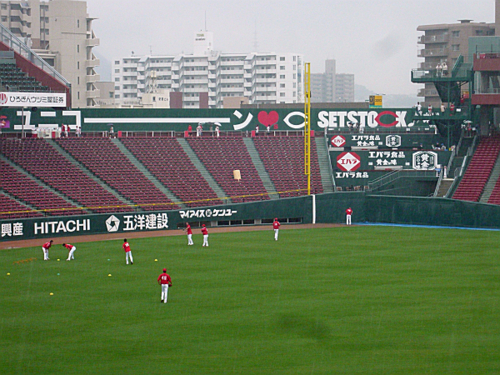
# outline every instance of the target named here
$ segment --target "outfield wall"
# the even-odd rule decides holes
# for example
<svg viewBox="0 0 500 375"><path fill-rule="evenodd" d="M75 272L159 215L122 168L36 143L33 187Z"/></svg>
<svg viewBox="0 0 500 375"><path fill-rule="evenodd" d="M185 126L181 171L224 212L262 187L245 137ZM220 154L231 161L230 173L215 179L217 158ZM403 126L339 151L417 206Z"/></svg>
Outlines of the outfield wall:
<svg viewBox="0 0 500 375"><path fill-rule="evenodd" d="M500 229L500 206L438 198L428 198L369 195L363 192L342 192L261 202L238 204L188 210L135 213L88 215L76 217L58 217L30 219L6 220L1 221L1 241L7 241L40 238L50 238L77 235L138 232L177 229L188 222L198 225L205 223L213 226L222 225L252 225L271 222L275 216L285 223L345 223L345 210L350 206L353 210L353 223L378 223L443 226Z"/></svg>
<svg viewBox="0 0 500 375"><path fill-rule="evenodd" d="M238 204L173 211L141 212L58 217L4 220L0 221L1 234L0 241L7 241L40 238L47 238L77 235L138 232L178 229L179 226L184 227L185 222L195 223L196 226L206 222L209 226L224 225L239 225L261 223L263 220L269 222L275 217L291 219L295 222L312 223L312 197L299 197L244 204Z"/></svg>

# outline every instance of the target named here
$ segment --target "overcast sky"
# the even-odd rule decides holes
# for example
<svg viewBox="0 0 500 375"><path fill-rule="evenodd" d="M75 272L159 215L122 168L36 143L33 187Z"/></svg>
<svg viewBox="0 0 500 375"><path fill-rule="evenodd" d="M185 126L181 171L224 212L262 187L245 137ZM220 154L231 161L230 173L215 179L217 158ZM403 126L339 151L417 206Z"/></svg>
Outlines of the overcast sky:
<svg viewBox="0 0 500 375"><path fill-rule="evenodd" d="M494 0L329 0L150 0L87 0L89 17L96 18L92 26L101 44L93 50L100 59L102 67L98 69L104 79L109 79L110 65L114 58L130 56L132 51L137 55L170 55L193 52L193 39L195 31L204 30L206 13L206 29L213 32L215 49L225 53L252 51L286 53L290 52L303 54L306 62L310 62L312 73L323 73L325 59L334 58L337 62L337 73L355 73L355 82L381 94L400 94L415 95L419 86L410 82L410 72L422 59L417 59L417 38L420 34L416 29L418 25L445 23L453 23L460 19L471 19L477 22L494 23Z"/></svg>

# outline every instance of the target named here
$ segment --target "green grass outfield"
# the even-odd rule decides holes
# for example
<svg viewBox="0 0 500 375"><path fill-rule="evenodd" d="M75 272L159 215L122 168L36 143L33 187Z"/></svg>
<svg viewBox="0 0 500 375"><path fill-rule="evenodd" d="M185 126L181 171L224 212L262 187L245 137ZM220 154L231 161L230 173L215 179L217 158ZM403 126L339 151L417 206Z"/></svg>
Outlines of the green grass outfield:
<svg viewBox="0 0 500 375"><path fill-rule="evenodd" d="M500 232L392 227L337 227L339 228L281 230L279 242L274 241L272 231L211 234L209 248L201 248L201 235L194 235L195 246L186 246L186 236L129 240L136 264L127 267L121 241L78 243L74 262L65 262L67 253L58 239L50 251L51 261L42 262L41 239L39 247L0 251L0 374L374 374L500 374ZM165 265L173 280L168 304L160 304L160 289L156 280ZM38 260L15 263L33 257Z"/></svg>

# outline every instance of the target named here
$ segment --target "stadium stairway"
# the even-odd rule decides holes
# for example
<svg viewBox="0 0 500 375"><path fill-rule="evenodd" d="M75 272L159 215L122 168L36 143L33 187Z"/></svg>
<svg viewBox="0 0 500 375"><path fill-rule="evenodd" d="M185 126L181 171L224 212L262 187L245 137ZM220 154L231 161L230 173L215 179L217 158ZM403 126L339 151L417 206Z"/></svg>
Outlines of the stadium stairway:
<svg viewBox="0 0 500 375"><path fill-rule="evenodd" d="M115 144L119 149L139 171L149 180L164 194L173 202L174 202L182 208L180 209L184 209L187 207L183 204L178 202L182 201L171 191L166 187L145 167L127 148L118 138L112 138L111 142Z"/></svg>
<svg viewBox="0 0 500 375"><path fill-rule="evenodd" d="M451 178L447 178L445 179L443 178L439 187L436 197L445 197L454 181L455 180Z"/></svg>
<svg viewBox="0 0 500 375"><path fill-rule="evenodd" d="M487 203L491 196L497 182L500 176L500 153L497 158L488 180L485 186L479 202L483 203Z"/></svg>
<svg viewBox="0 0 500 375"><path fill-rule="evenodd" d="M71 163L74 165L90 178L98 184L104 189L117 198L117 199L122 201L129 205L135 205L135 203L131 201L124 197L90 171L82 164L60 146L55 141L51 139L47 139L46 141L61 154Z"/></svg>
<svg viewBox="0 0 500 375"><path fill-rule="evenodd" d="M266 170L253 141L251 138L243 138L243 142L244 142L248 152L255 167L271 200L276 200L280 198L276 190L275 186L272 182L269 175Z"/></svg>
<svg viewBox="0 0 500 375"><path fill-rule="evenodd" d="M68 203L74 207L80 207L81 204L73 200L67 196L62 194L58 191L52 187L46 184L35 176L30 173L11 161L3 155L0 154L0 160L1 160L8 164L20 173L34 182L40 186L48 190ZM24 202L22 203L31 207L28 202ZM87 213L91 213L87 210L82 210ZM38 208L34 208L35 210Z"/></svg>
<svg viewBox="0 0 500 375"><path fill-rule="evenodd" d="M328 151L327 144L324 137L315 137L316 147L319 166L322 184L324 193L333 193L334 191L333 184L331 167L330 162L328 155Z"/></svg>
<svg viewBox="0 0 500 375"><path fill-rule="evenodd" d="M185 152L188 156L195 167L200 173L207 182L210 187L216 194L218 198L222 199L222 201L228 203L232 203L231 199L227 198L225 193L199 159L193 150L188 143L184 138L177 138L177 140Z"/></svg>

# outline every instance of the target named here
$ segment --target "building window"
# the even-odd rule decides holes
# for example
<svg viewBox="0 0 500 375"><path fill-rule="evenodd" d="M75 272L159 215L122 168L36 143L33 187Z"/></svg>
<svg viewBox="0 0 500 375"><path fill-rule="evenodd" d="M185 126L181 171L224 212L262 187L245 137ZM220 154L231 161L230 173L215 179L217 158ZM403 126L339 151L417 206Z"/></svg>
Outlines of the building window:
<svg viewBox="0 0 500 375"><path fill-rule="evenodd" d="M77 65L77 69L80 69L80 63L78 60Z"/></svg>
<svg viewBox="0 0 500 375"><path fill-rule="evenodd" d="M78 18L77 23L77 28L81 27L80 26L80 21Z"/></svg>
<svg viewBox="0 0 500 375"><path fill-rule="evenodd" d="M285 83L281 83L280 86L280 88L285 88Z"/></svg>
<svg viewBox="0 0 500 375"><path fill-rule="evenodd" d="M77 92L77 97L79 101L80 99L80 92Z"/></svg>
<svg viewBox="0 0 500 375"><path fill-rule="evenodd" d="M296 56L293 56L293 62L296 62Z"/></svg>
<svg viewBox="0 0 500 375"><path fill-rule="evenodd" d="M452 37L457 38L460 36L460 31L452 31Z"/></svg>
<svg viewBox="0 0 500 375"><path fill-rule="evenodd" d="M79 45L77 43L77 53L79 53Z"/></svg>
<svg viewBox="0 0 500 375"><path fill-rule="evenodd" d="M280 66L280 70L285 70L285 66Z"/></svg>
<svg viewBox="0 0 500 375"><path fill-rule="evenodd" d="M285 75L280 75L280 79L285 79Z"/></svg>
<svg viewBox="0 0 500 375"><path fill-rule="evenodd" d="M459 44L456 44L452 45L452 51L456 51L455 52L460 50L460 46Z"/></svg>
<svg viewBox="0 0 500 375"><path fill-rule="evenodd" d="M280 61L285 61L285 57L283 56L281 56L280 59Z"/></svg>
<svg viewBox="0 0 500 375"><path fill-rule="evenodd" d="M80 84L80 77L77 77L77 84Z"/></svg>
<svg viewBox="0 0 500 375"><path fill-rule="evenodd" d="M119 65L120 63L120 62L118 59L116 62L115 60L115 65Z"/></svg>
<svg viewBox="0 0 500 375"><path fill-rule="evenodd" d="M120 86L115 86L115 90L118 90L116 91L120 90Z"/></svg>
<svg viewBox="0 0 500 375"><path fill-rule="evenodd" d="M115 73L120 73L120 69L115 69Z"/></svg>
<svg viewBox="0 0 500 375"><path fill-rule="evenodd" d="M280 95L280 97L285 97L285 93L283 92L281 92Z"/></svg>
<svg viewBox="0 0 500 375"><path fill-rule="evenodd" d="M115 99L120 99L120 95L118 94L116 94L115 97Z"/></svg>

